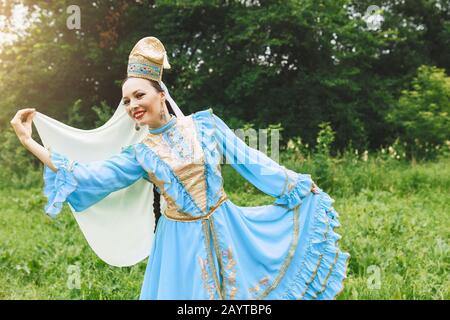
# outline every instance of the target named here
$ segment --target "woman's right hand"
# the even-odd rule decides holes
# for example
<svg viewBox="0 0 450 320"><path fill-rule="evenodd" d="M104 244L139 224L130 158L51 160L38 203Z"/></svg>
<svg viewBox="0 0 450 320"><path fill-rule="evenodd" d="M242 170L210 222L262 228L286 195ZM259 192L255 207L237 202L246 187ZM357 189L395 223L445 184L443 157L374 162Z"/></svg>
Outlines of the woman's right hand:
<svg viewBox="0 0 450 320"><path fill-rule="evenodd" d="M32 120L35 114L35 108L25 108L17 111L17 112L13 118L10 122L15 131L15 132L22 144L27 141L31 139L32 131Z"/></svg>
<svg viewBox="0 0 450 320"><path fill-rule="evenodd" d="M53 171L56 172L58 170L52 162L51 155L49 150L32 139L32 121L36 111L34 108L26 108L18 110L14 118L10 122L23 146L31 152Z"/></svg>

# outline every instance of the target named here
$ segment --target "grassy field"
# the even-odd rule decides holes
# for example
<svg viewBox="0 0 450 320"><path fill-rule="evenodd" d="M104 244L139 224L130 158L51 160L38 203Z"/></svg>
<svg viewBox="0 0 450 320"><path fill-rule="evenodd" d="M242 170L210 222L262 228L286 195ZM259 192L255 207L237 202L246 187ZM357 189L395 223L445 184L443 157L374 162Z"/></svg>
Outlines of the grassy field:
<svg viewBox="0 0 450 320"><path fill-rule="evenodd" d="M335 160L316 182L335 199L334 207L339 212L342 226L337 231L343 237L340 243L343 250L352 254L344 290L338 299L450 299L449 263L450 199L450 158L419 164L391 161L369 160L367 161ZM0 190L0 299L137 299L143 278L146 260L130 268L115 268L107 265L97 258L88 246L67 206L56 220L52 220L43 214L45 199L40 188L24 190ZM225 180L225 188L232 201L239 205L258 205L271 203L273 199L256 191L229 167L225 167L223 173ZM286 161L285 166L301 173L311 173L313 178L321 168L312 162ZM79 267L81 278L81 289L70 289L68 285L71 269L74 265Z"/></svg>

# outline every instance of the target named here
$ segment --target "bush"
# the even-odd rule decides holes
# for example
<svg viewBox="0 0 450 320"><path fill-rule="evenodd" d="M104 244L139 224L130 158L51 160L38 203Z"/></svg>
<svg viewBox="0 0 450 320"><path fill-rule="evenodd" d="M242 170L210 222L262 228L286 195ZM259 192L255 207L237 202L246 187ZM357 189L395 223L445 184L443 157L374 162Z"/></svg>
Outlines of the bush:
<svg viewBox="0 0 450 320"><path fill-rule="evenodd" d="M438 152L436 146L443 146L450 138L450 77L447 77L443 69L439 69L433 66L422 66L418 68L417 76L413 79L410 90L404 90L397 104L387 115L387 121L396 127L400 140L406 143L406 153L408 157L428 158L435 157Z"/></svg>
<svg viewBox="0 0 450 320"><path fill-rule="evenodd" d="M8 187L23 188L27 188L38 185L41 180L41 172L37 170L38 161L34 157L26 148L24 148L15 134L12 128L3 131L3 133L0 137L0 147L2 151L0 155L0 165L1 169L0 174L0 188Z"/></svg>

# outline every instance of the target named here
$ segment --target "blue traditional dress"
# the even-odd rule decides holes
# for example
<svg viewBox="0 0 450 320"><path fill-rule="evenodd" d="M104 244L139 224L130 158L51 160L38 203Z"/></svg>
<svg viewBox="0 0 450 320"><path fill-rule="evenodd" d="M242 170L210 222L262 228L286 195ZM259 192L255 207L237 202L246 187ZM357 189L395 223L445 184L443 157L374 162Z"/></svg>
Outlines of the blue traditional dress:
<svg viewBox="0 0 450 320"><path fill-rule="evenodd" d="M51 158L60 175L44 166L44 193L49 197L45 210L49 215L56 215L66 200L79 213L113 192L130 185L142 178L154 183L168 205L158 222L139 299L334 299L343 287L349 255L338 248L337 241L341 238L333 229L339 225L338 214L332 206L333 199L319 188L317 195L311 191L313 182L310 175L297 173L280 165L261 152L250 147L233 132L210 108L182 118L174 117L162 127L151 129L141 142L123 148L121 153L106 160L86 164L75 162L52 149ZM238 173L263 192L275 198L273 204L251 207L237 206L226 195L220 170L224 158Z"/></svg>

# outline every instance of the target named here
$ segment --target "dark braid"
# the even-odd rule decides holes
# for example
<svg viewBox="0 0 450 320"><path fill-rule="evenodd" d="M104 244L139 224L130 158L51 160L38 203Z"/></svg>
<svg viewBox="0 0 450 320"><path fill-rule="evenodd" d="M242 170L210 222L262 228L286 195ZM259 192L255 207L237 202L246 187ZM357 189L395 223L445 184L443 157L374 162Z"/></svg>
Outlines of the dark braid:
<svg viewBox="0 0 450 320"><path fill-rule="evenodd" d="M161 195L158 191L156 186L154 183L153 188L154 201L153 204L153 210L155 217L155 227L154 232L156 232L156 227L158 222L161 215L161 207L160 203L161 201ZM153 80L149 80L147 79L158 92L164 92L164 91L158 82ZM166 99L165 101L169 114L174 115L176 115L175 114L168 100ZM129 77L126 77L122 82L122 86Z"/></svg>
<svg viewBox="0 0 450 320"><path fill-rule="evenodd" d="M155 227L154 232L156 232L156 227L158 222L161 215L160 201L161 197L160 193L157 190L157 188L155 184L153 186L153 194L154 198L153 205L153 211L155 215Z"/></svg>

